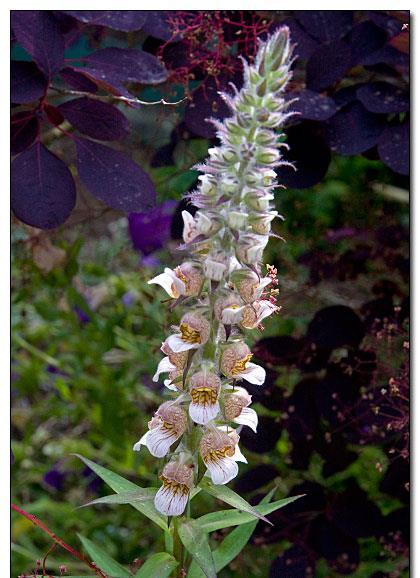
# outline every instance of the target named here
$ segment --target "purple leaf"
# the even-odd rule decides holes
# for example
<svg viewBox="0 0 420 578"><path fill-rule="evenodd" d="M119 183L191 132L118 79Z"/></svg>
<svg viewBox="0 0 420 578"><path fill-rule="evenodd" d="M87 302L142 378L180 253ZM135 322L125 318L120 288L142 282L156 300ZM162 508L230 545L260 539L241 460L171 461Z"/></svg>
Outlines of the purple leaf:
<svg viewBox="0 0 420 578"><path fill-rule="evenodd" d="M145 84L158 84L164 82L168 76L168 72L158 59L153 55L137 49L125 49L112 47L99 50L82 59L88 65L81 72L86 73L95 80L109 85L117 89L122 94L131 95L128 91L124 89L123 83L128 82L133 82Z"/></svg>
<svg viewBox="0 0 420 578"><path fill-rule="evenodd" d="M408 55L401 52L392 46L387 44L378 50L375 51L366 56L361 62L363 65L368 66L383 63L398 66L402 66L408 69L410 60Z"/></svg>
<svg viewBox="0 0 420 578"><path fill-rule="evenodd" d="M171 239L171 225L175 209L177 205L176 201L169 200L153 209L151 211L143 212L130 213L128 217L129 229L134 248L141 251L144 255L148 255L161 248Z"/></svg>
<svg viewBox="0 0 420 578"><path fill-rule="evenodd" d="M155 38L166 41L171 40L175 40L175 36L173 39L173 34L169 23L167 18L171 15L171 11L160 11L149 11L148 14L147 19L143 27L143 32Z"/></svg>
<svg viewBox="0 0 420 578"><path fill-rule="evenodd" d="M321 121L326 120L335 114L337 110L336 104L333 99L310 90L302 90L300 91L292 92L287 94L287 99L299 98L299 100L291 105L292 110L300 113L298 118Z"/></svg>
<svg viewBox="0 0 420 578"><path fill-rule="evenodd" d="M368 14L370 18L374 23L376 25L380 27L386 31L389 37L393 37L397 35L401 32L402 28L402 22L391 16L384 11L369 11ZM409 22L410 16L407 10L407 22Z"/></svg>
<svg viewBox="0 0 420 578"><path fill-rule="evenodd" d="M148 11L126 10L83 10L69 11L65 10L64 13L72 16L77 19L77 20L86 24L105 26L112 29L128 32L139 30L142 28L148 16Z"/></svg>
<svg viewBox="0 0 420 578"><path fill-rule="evenodd" d="M27 103L34 101L42 97L47 90L48 82L47 80L33 62L15 61L11 61L11 101L16 104Z"/></svg>
<svg viewBox="0 0 420 578"><path fill-rule="evenodd" d="M409 123L407 120L405 123L388 127L381 136L378 146L379 155L382 161L394 171L400 174L407 175L409 174L410 164L409 154L410 140L410 134Z"/></svg>
<svg viewBox="0 0 420 578"><path fill-rule="evenodd" d="M12 116L11 121L11 154L17 154L27 149L33 144L39 133L40 124L38 118L29 111L21 111Z"/></svg>
<svg viewBox="0 0 420 578"><path fill-rule="evenodd" d="M327 136L332 150L343 155L352 155L364 152L376 145L383 130L385 125L382 117L367 111L360 102L353 102L346 106L333 117L326 122L327 130Z"/></svg>
<svg viewBox="0 0 420 578"><path fill-rule="evenodd" d="M280 167L276 170L280 182L288 187L302 189L310 187L322 180L328 169L331 159L330 151L324 139L318 133L315 123L304 122L298 125L290 127L287 131L287 142L290 148L284 155L286 161L293 162L297 170L295 171L290 167L286 166Z"/></svg>
<svg viewBox="0 0 420 578"><path fill-rule="evenodd" d="M408 111L410 107L408 92L400 89L393 85L383 82L373 82L360 87L357 91L357 96L368 111L378 113L395 113Z"/></svg>
<svg viewBox="0 0 420 578"><path fill-rule="evenodd" d="M364 86L364 84L356 84L358 85L353 85L345 87L339 90L333 94L333 98L338 108L339 109L356 100L357 100L357 92L358 88Z"/></svg>
<svg viewBox="0 0 420 578"><path fill-rule="evenodd" d="M97 92L97 85L81 72L78 70L71 67L66 67L60 71L60 75L66 83L74 89L80 91L88 92L93 93Z"/></svg>
<svg viewBox="0 0 420 578"><path fill-rule="evenodd" d="M351 67L351 50L344 40L337 40L328 44L320 46L312 55L308 61L306 73L306 83L308 88L315 91L322 91L341 79Z"/></svg>
<svg viewBox="0 0 420 578"><path fill-rule="evenodd" d="M21 154L11 163L11 205L15 216L25 223L41 229L52 229L64 223L69 216L75 205L76 197L76 188L70 171L59 158L38 142L29 149Z"/></svg>
<svg viewBox="0 0 420 578"><path fill-rule="evenodd" d="M134 212L148 210L155 205L156 190L148 174L133 161L122 153L106 146L86 139L77 138L76 142L78 155L77 166L79 175L84 184L95 197L114 209L126 212Z"/></svg>
<svg viewBox="0 0 420 578"><path fill-rule="evenodd" d="M216 134L216 130L214 126L205 119L214 118L222 120L230 115L231 111L222 98L219 96L218 91L224 90L229 93L228 82L233 81L239 90L241 87L241 79L238 74L233 78L222 76L218 77L218 86L216 83L214 77L208 77L193 94L192 100L186 108L185 117L185 123L188 129L197 135L207 138L213 138Z"/></svg>
<svg viewBox="0 0 420 578"><path fill-rule="evenodd" d="M383 47L387 40L387 35L383 30L371 22L365 21L355 26L351 31L346 40L351 50L351 66L355 66L363 62L374 52Z"/></svg>
<svg viewBox="0 0 420 578"><path fill-rule="evenodd" d="M299 59L307 60L319 46L319 43L306 32L302 27L297 20L293 18L289 18L284 21L284 24L288 26L290 30L290 36L292 44L296 44L295 52Z"/></svg>
<svg viewBox="0 0 420 578"><path fill-rule="evenodd" d="M314 11L308 10L299 11L297 17L300 23L307 32L313 37L322 42L329 42L342 37L351 29L353 21L353 11L337 10L332 11L324 10L318 10Z"/></svg>
<svg viewBox="0 0 420 578"><path fill-rule="evenodd" d="M129 133L130 127L129 122L122 112L112 105L96 100L84 97L67 101L58 107L62 115L78 130L82 133L99 140L119 140L125 137Z"/></svg>
<svg viewBox="0 0 420 578"><path fill-rule="evenodd" d="M60 32L58 24L50 12L43 10L38 11L34 10L15 11L15 10L11 12L11 22L14 33L18 41L33 58L42 72L50 79L62 68L64 61L64 39Z"/></svg>

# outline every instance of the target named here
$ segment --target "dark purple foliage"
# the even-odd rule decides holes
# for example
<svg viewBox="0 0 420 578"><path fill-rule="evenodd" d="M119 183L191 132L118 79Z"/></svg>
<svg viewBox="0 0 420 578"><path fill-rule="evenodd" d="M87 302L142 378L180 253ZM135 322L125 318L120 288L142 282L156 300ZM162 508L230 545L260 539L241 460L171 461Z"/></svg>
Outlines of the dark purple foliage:
<svg viewBox="0 0 420 578"><path fill-rule="evenodd" d="M310 557L310 555L308 551L300 546L292 546L274 560L271 566L270 571L269 578L312 578L315 574L315 570L314 559Z"/></svg>
<svg viewBox="0 0 420 578"><path fill-rule="evenodd" d="M34 101L42 97L47 90L48 82L34 62L18 61L11 61L11 101L16 104L27 103Z"/></svg>
<svg viewBox="0 0 420 578"><path fill-rule="evenodd" d="M352 54L349 45L343 40L335 40L328 44L322 45L314 52L308 61L306 69L306 84L308 88L314 91L322 91L334 84L342 78L352 65Z"/></svg>
<svg viewBox="0 0 420 578"><path fill-rule="evenodd" d="M302 189L310 187L314 185L324 177L328 169L331 158L330 150L326 143L324 138L316 124L307 121L298 125L290 127L287 131L287 143L290 148L283 155L285 160L293 163L297 171L288 166L279 167L276 171L280 182L288 187Z"/></svg>
<svg viewBox="0 0 420 578"><path fill-rule="evenodd" d="M43 229L52 229L64 223L69 216L74 207L76 198L76 189L71 173L64 163L44 146L38 142L29 149L22 153L13 161L11 169L11 204L14 214L22 221L29 225Z"/></svg>
<svg viewBox="0 0 420 578"><path fill-rule="evenodd" d="M103 102L85 97L67 101L58 107L63 116L78 130L82 133L99 140L109 141L122 139L129 133L130 127L128 120L120 110L114 106Z"/></svg>
<svg viewBox="0 0 420 578"><path fill-rule="evenodd" d="M326 10L306 10L298 12L297 18L305 30L313 37L319 41L327 43L340 38L346 34L351 29L353 21L353 11L337 10L332 11Z"/></svg>
<svg viewBox="0 0 420 578"><path fill-rule="evenodd" d="M87 139L77 138L76 142L77 150L77 167L80 178L84 184L95 197L114 209L125 212L140 211L153 207L155 203L156 192L154 186L147 173L138 165L123 153Z"/></svg>
<svg viewBox="0 0 420 578"><path fill-rule="evenodd" d="M378 148L379 155L382 161L386 164L393 170L398 173L405 175L409 175L410 163L409 155L410 139L410 132L409 121L403 122L405 123L387 127L379 141Z"/></svg>
<svg viewBox="0 0 420 578"><path fill-rule="evenodd" d="M15 10L11 12L11 22L14 33L18 41L32 57L42 72L50 79L62 68L64 61L64 39L60 32L59 27L54 17L49 11L43 10Z"/></svg>
<svg viewBox="0 0 420 578"><path fill-rule="evenodd" d="M372 113L366 110L362 104L358 102L353 102L346 106L333 117L327 121L327 135L331 149L340 154L345 155L352 155L364 152L376 145L385 127L383 117Z"/></svg>
<svg viewBox="0 0 420 578"><path fill-rule="evenodd" d="M351 67L361 63L373 53L383 47L387 39L386 33L380 28L371 22L365 21L355 26L351 31L346 40L351 49Z"/></svg>
<svg viewBox="0 0 420 578"><path fill-rule="evenodd" d="M165 10L154 10L148 11L148 15L145 23L143 26L143 31L149 35L155 38L162 40L167 41L171 39L173 35L168 19L171 15L171 11Z"/></svg>
<svg viewBox="0 0 420 578"><path fill-rule="evenodd" d="M357 92L358 88L365 85L361 83L362 84L357 84L346 87L339 90L333 94L333 98L335 102L338 109L342 108L348 104L357 100Z"/></svg>
<svg viewBox="0 0 420 578"><path fill-rule="evenodd" d="M123 84L127 82L132 82L146 84L159 84L163 82L167 79L168 73L156 56L137 49L130 49L116 48L112 47L99 50L83 58L86 67L80 70L100 83L105 83L125 94L130 94L124 89Z"/></svg>
<svg viewBox="0 0 420 578"><path fill-rule="evenodd" d="M389 15L384 11L368 11L369 18L374 22L374 24L380 27L386 31L389 37L393 37L400 33L402 29L402 22L395 18ZM408 23L410 16L408 10L407 13L406 20Z"/></svg>
<svg viewBox="0 0 420 578"><path fill-rule="evenodd" d="M291 110L295 111L299 113L297 120L301 119L305 119L321 121L326 120L335 114L337 108L333 99L310 90L303 90L298 92L292 92L287 95L288 99L298 98L298 101L291 104Z"/></svg>
<svg viewBox="0 0 420 578"><path fill-rule="evenodd" d="M306 32L295 18L290 18L285 20L284 24L288 26L290 30L290 37L293 44L296 44L295 52L299 59L307 60L317 48L320 44Z"/></svg>
<svg viewBox="0 0 420 578"><path fill-rule="evenodd" d="M318 311L308 326L307 335L308 342L315 343L318 347L332 348L330 349L341 347L345 345L358 346L364 335L363 325L357 314L350 307L339 305L327 307Z"/></svg>
<svg viewBox="0 0 420 578"><path fill-rule="evenodd" d="M375 82L364 85L357 90L357 96L368 111L378 113L393 113L404 112L408 110L410 105L408 92L386 82Z"/></svg>
<svg viewBox="0 0 420 578"><path fill-rule="evenodd" d="M177 202L169 200L150 211L139 213L132 213L128 216L129 230L134 248L140 251L145 255L148 255L156 250L161 248L170 240L171 234L171 224Z"/></svg>
<svg viewBox="0 0 420 578"><path fill-rule="evenodd" d="M148 11L132 10L83 10L67 11L63 11L63 12L76 18L77 20L86 24L105 26L117 30L128 32L139 30L142 28L148 16Z"/></svg>
<svg viewBox="0 0 420 578"><path fill-rule="evenodd" d="M249 428L244 428L241 434L241 440L243 447L250 451L257 453L266 453L272 451L275 447L277 442L280 437L282 428L280 423L271 417L263 416L259 418L258 433L257 435Z"/></svg>
<svg viewBox="0 0 420 578"><path fill-rule="evenodd" d="M326 559L331 568L342 574L350 574L356 570L360 560L359 546L357 540L342 531L328 520L326 516L321 515L311 524L311 528L309 540L311 545L318 553L318 554Z"/></svg>
<svg viewBox="0 0 420 578"><path fill-rule="evenodd" d="M231 114L230 109L219 95L218 91L224 90L229 92L228 83L233 82L239 90L242 84L241 75L235 75L233 78L224 76L218 77L218 82L212 77L208 77L204 83L193 93L192 100L187 107L185 113L185 123L188 129L195 134L207 138L213 138L216 134L216 128L206 119L214 118L222 120Z"/></svg>
<svg viewBox="0 0 420 578"><path fill-rule="evenodd" d="M378 50L371 53L363 59L363 63L365 66L374 65L382 63L392 65L400 66L404 68L408 71L409 65L409 56L401 52L392 46L387 44Z"/></svg>
<svg viewBox="0 0 420 578"><path fill-rule="evenodd" d="M235 482L235 490L240 493L245 492L251 492L266 485L279 475L280 473L275 466L261 464L242 474Z"/></svg>
<svg viewBox="0 0 420 578"><path fill-rule="evenodd" d="M27 149L33 144L39 133L40 124L37 116L28 111L22 111L12 116L11 121L11 152L13 155L21 152Z"/></svg>
<svg viewBox="0 0 420 578"><path fill-rule="evenodd" d="M92 81L88 79L85 75L74 68L66 67L60 71L60 75L67 84L74 89L79 91L83 91L91 93L97 92L97 85Z"/></svg>

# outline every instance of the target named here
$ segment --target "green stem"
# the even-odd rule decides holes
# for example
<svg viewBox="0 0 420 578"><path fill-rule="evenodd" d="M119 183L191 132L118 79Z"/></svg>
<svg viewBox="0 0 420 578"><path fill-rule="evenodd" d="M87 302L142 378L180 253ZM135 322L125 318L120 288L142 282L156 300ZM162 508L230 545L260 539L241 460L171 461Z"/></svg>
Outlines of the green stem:
<svg viewBox="0 0 420 578"><path fill-rule="evenodd" d="M173 543L173 553L174 557L179 563L177 567L174 572L174 577L179 578L185 578L184 559L184 547L180 539L178 531L179 525L184 517L174 517L172 521Z"/></svg>

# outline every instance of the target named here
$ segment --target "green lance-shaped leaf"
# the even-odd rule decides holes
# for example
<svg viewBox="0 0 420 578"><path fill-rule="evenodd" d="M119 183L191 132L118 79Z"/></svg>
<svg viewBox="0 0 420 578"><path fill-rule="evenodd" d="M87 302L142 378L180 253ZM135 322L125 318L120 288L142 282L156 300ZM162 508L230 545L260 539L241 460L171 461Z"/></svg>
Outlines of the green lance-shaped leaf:
<svg viewBox="0 0 420 578"><path fill-rule="evenodd" d="M217 578L214 562L207 535L194 520L186 520L179 523L178 530L179 538L184 546L191 555L193 559L204 574L203 575L207 578Z"/></svg>
<svg viewBox="0 0 420 578"><path fill-rule="evenodd" d="M199 484L202 489L213 496L236 508L268 523L268 524L272 525L270 521L262 515L244 499L230 488L224 485L214 485L204 478Z"/></svg>
<svg viewBox="0 0 420 578"><path fill-rule="evenodd" d="M146 561L139 569L134 576L134 578L168 578L172 572L178 565L178 563L173 556L165 552L160 552L150 557Z"/></svg>
<svg viewBox="0 0 420 578"><path fill-rule="evenodd" d="M85 549L92 560L97 566L99 568L111 578L126 578L131 576L130 572L120 564L109 556L107 553L87 538L77 534Z"/></svg>
<svg viewBox="0 0 420 578"><path fill-rule="evenodd" d="M202 516L196 520L202 529L206 532L211 532L228 527L242 525L254 520L255 515L233 509L227 509L209 513ZM301 496L294 496L275 501L272 503L265 503L265 501L254 507L254 510L261 515L265 516L293 502Z"/></svg>
<svg viewBox="0 0 420 578"><path fill-rule="evenodd" d="M216 549L212 553L217 573L231 562L242 550L248 542L258 522L255 518L248 513L231 511L241 517L243 521L237 522L241 525L228 534ZM256 508L259 511L268 514L296 500L302 496L297 496L269 503L275 491L274 487L262 500ZM227 526L219 524L217 526L216 519L212 521L208 517L214 514L209 514L196 520L206 532L222 528ZM186 578L204 578L204 575L193 560ZM222 513L217 511L215 514ZM207 518L208 522L203 520ZM222 512L230 512L226 510Z"/></svg>
<svg viewBox="0 0 420 578"><path fill-rule="evenodd" d="M78 454L72 454L80 459L90 468L117 493L120 494L130 492L141 492L145 489L138 486L132 482L113 472ZM167 532L168 532L167 517L159 513L155 508L153 502L149 500L145 501L136 501L126 502L151 520L161 528Z"/></svg>
<svg viewBox="0 0 420 578"><path fill-rule="evenodd" d="M83 508L89 506L99 504L131 504L137 502L144 502L153 500L157 491L157 488L138 488L138 490L129 492L124 492L105 496L91 501L79 507L79 508Z"/></svg>

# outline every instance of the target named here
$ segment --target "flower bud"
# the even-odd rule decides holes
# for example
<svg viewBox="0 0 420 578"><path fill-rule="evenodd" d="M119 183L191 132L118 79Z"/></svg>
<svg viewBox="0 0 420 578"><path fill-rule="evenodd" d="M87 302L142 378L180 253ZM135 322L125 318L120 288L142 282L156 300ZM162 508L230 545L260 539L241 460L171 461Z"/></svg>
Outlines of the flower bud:
<svg viewBox="0 0 420 578"><path fill-rule="evenodd" d="M270 207L270 203L274 198L274 194L264 192L264 191L251 190L246 193L244 199L246 205L251 209L257 211L267 211Z"/></svg>
<svg viewBox="0 0 420 578"><path fill-rule="evenodd" d="M203 264L203 270L206 277L211 280L216 281L220 281L227 270L229 265L226 257L223 253L219 253L210 255L206 258Z"/></svg>
<svg viewBox="0 0 420 578"><path fill-rule="evenodd" d="M271 211L263 213L255 214L251 214L249 218L249 222L251 225L253 231L258 234L263 235L267 235L270 233L272 220L278 215L277 211Z"/></svg>
<svg viewBox="0 0 420 578"><path fill-rule="evenodd" d="M236 211L229 211L227 217L228 224L231 229L238 230L243 230L246 226L248 221L248 217L247 213Z"/></svg>
<svg viewBox="0 0 420 578"><path fill-rule="evenodd" d="M221 228L222 224L219 217L208 211L205 213L201 211L197 211L195 217L196 229L197 233L206 236L210 236L217 232Z"/></svg>

